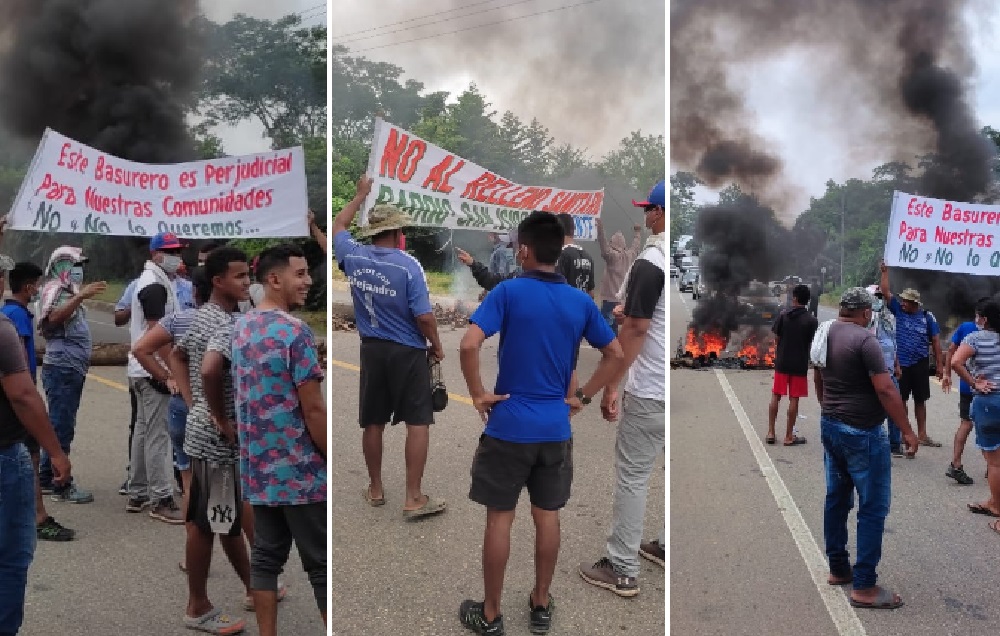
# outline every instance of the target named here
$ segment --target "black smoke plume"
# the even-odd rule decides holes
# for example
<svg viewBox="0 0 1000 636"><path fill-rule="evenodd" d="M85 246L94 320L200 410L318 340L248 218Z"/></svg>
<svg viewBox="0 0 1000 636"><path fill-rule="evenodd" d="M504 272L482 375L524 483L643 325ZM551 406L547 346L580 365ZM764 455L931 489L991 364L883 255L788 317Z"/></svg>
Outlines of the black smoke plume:
<svg viewBox="0 0 1000 636"><path fill-rule="evenodd" d="M916 194L962 201L980 201L988 192L995 148L981 133L968 99L969 84L974 68L962 13L971 7L993 8L970 0L823 0L742 2L737 0L700 0L671 3L671 154L674 164L697 173L709 185L739 184L744 191L753 193L787 223L800 212L787 207L787 194L795 189L783 174L781 161L755 129L754 118L732 83L741 66L792 51L823 88L816 97L831 112L843 140L844 150L864 145L883 148L885 156L866 156L862 160L913 162L916 157L923 158ZM893 285L917 287L938 313L967 315L977 298L998 286L984 279L918 270L893 271ZM727 253L735 267L756 257L749 245L737 244ZM711 217L698 225L706 236L713 233Z"/></svg>
<svg viewBox="0 0 1000 636"><path fill-rule="evenodd" d="M185 113L200 80L201 42L197 0L165 2L154 0L20 0L7 3L0 10L4 17L0 44L0 121L7 132L26 145L35 145L47 127L112 155L145 163L176 163L196 158L196 150L185 123ZM37 235L20 240L31 249L33 259L44 261L53 247L65 242L83 246L90 255L93 271L132 275L149 254L144 240L119 237L56 237Z"/></svg>

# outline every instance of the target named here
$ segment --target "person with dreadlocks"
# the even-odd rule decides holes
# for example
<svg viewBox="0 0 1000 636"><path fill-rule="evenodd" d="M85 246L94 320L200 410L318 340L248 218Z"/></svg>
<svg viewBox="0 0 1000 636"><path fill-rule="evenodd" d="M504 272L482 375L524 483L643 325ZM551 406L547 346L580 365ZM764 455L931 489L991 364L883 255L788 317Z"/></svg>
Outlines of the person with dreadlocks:
<svg viewBox="0 0 1000 636"><path fill-rule="evenodd" d="M53 252L44 271L46 281L41 290L37 314L39 318L39 333L47 340L42 365L42 383L48 405L49 416L63 452L69 456L75 433L77 413L90 363L92 340L83 302L105 291L108 285L103 280L83 285L84 265L88 260L79 248L64 245ZM89 503L93 501L93 494L77 487L74 481L61 484L54 483L51 458L43 448L39 471L40 485L43 493L53 495L53 500L75 503Z"/></svg>

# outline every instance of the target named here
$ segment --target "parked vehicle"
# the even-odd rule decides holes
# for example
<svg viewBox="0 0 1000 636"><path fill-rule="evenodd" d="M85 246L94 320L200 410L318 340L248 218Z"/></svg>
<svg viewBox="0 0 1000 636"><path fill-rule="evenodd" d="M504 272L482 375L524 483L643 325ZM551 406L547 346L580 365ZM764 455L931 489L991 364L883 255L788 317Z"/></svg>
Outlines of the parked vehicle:
<svg viewBox="0 0 1000 636"><path fill-rule="evenodd" d="M681 261L679 265L679 269L682 274L686 273L689 270L696 267L693 258L689 256L686 256L681 259Z"/></svg>
<svg viewBox="0 0 1000 636"><path fill-rule="evenodd" d="M683 273L680 278L679 285L679 292L691 292L694 290L694 286L699 277L699 270L696 268L691 268Z"/></svg>
<svg viewBox="0 0 1000 636"><path fill-rule="evenodd" d="M741 293L739 297L739 304L738 323L746 325L759 325L772 324L781 311L781 303L777 301L768 286L758 281L751 281L747 287Z"/></svg>
<svg viewBox="0 0 1000 636"><path fill-rule="evenodd" d="M670 278L677 278L679 275L679 270L677 266L675 264L671 263L670 268Z"/></svg>

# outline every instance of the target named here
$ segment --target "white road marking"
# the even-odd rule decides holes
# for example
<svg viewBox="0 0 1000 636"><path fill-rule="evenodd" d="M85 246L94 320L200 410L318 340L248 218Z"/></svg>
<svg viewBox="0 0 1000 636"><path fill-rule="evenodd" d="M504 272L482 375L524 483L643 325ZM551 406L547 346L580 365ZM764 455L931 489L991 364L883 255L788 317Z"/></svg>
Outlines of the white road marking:
<svg viewBox="0 0 1000 636"><path fill-rule="evenodd" d="M755 459L767 483L818 592L840 636L867 636L866 631L844 591L839 587L828 585L827 578L829 573L826 558L809 529L798 507L753 427L739 399L722 370L716 369L715 374L737 420L749 444ZM680 296L686 311L690 315L686 301Z"/></svg>

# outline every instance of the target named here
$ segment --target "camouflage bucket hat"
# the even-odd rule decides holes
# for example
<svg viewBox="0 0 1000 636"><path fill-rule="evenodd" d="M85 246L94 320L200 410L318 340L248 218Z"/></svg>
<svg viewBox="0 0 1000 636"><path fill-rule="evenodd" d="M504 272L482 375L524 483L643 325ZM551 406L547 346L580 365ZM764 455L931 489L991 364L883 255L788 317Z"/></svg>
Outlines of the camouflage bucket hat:
<svg viewBox="0 0 1000 636"><path fill-rule="evenodd" d="M0 272L8 272L13 270L15 266L14 260L10 257L6 255L0 254Z"/></svg>
<svg viewBox="0 0 1000 636"><path fill-rule="evenodd" d="M370 212L367 219L368 225L361 229L358 233L358 237L370 237L385 231L400 229L412 225L413 219L394 206L386 204L381 204L374 207Z"/></svg>
<svg viewBox="0 0 1000 636"><path fill-rule="evenodd" d="M851 310L872 308L874 298L865 288L859 287L852 287L844 291L840 299L840 307Z"/></svg>
<svg viewBox="0 0 1000 636"><path fill-rule="evenodd" d="M921 303L920 299L920 295L918 291L912 288L908 288L902 291L898 296L900 300L910 301L919 304Z"/></svg>

